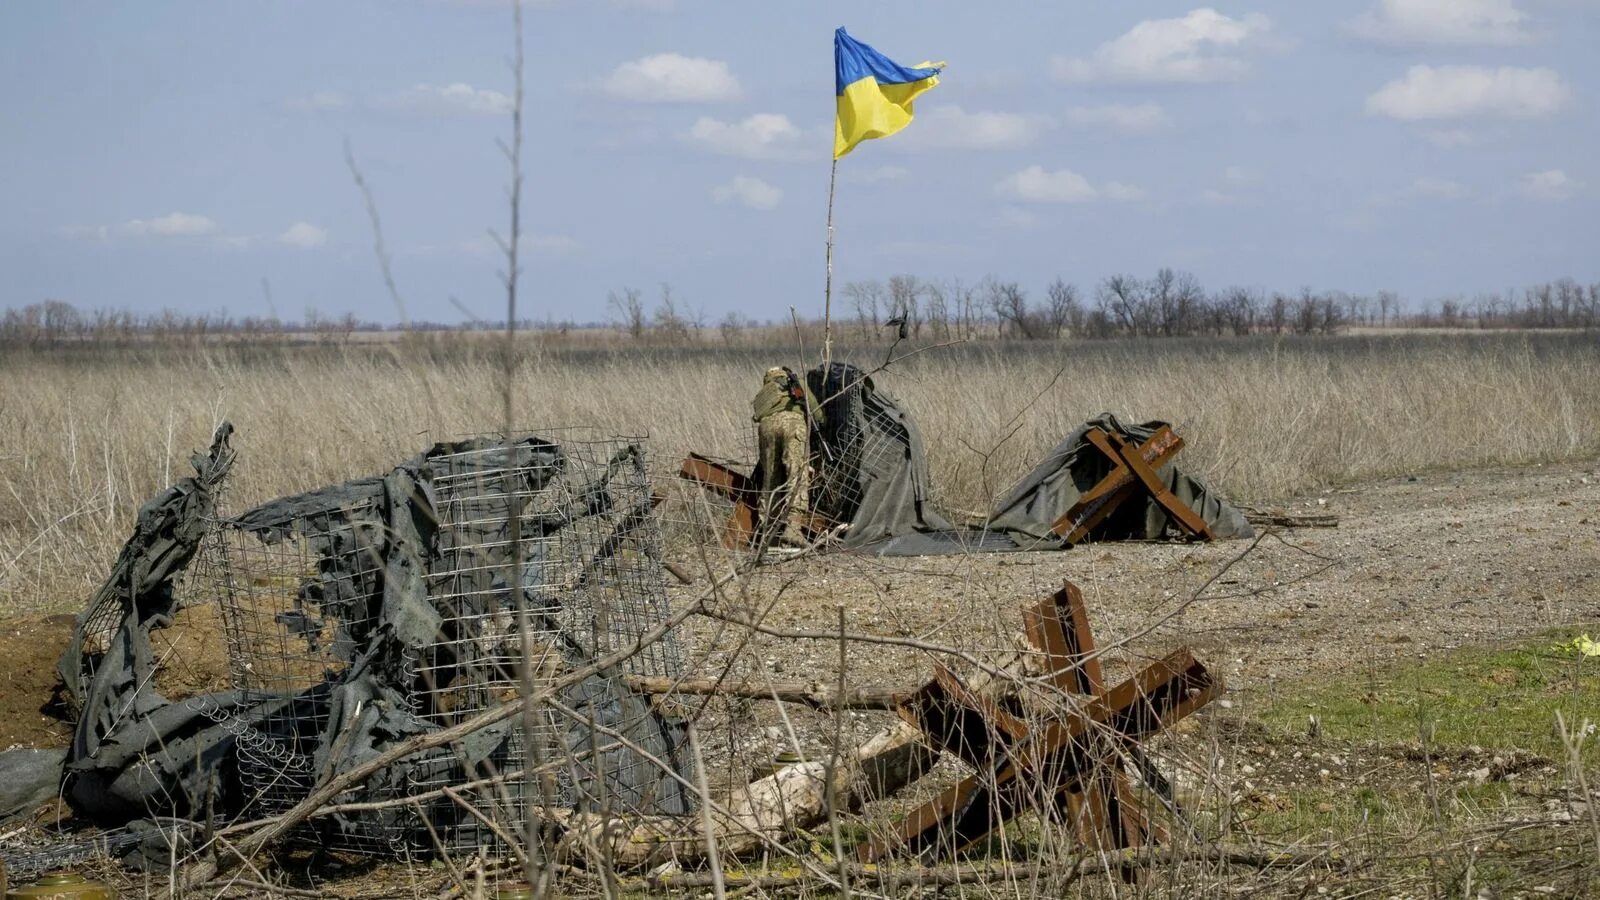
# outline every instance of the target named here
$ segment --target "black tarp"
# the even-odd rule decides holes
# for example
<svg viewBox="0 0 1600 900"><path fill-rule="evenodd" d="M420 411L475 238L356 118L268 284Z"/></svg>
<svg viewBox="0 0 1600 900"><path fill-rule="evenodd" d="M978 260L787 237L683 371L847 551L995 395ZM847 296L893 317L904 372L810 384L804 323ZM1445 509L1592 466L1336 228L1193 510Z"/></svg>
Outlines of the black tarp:
<svg viewBox="0 0 1600 900"><path fill-rule="evenodd" d="M233 428L225 422L215 434L209 453L191 458L196 473L165 490L140 508L134 530L107 578L78 619L72 641L57 667L67 696L78 707L78 718L65 762L65 796L74 808L92 818L124 821L148 815L188 816L209 807L222 793L224 771L232 760L234 735L188 703L170 701L157 690L153 677L157 665L149 633L170 624L177 607L173 581L193 559L215 510L215 493L235 461L229 442ZM215 710L237 710L243 698L231 690L211 697Z"/></svg>
<svg viewBox="0 0 1600 900"><path fill-rule="evenodd" d="M1005 495L983 525L955 527L932 507L930 479L921 437L911 417L858 367L834 362L825 375L820 365L807 373L808 386L824 402L825 422L812 430L812 453L820 473L813 491L814 508L834 521L850 524L842 543L846 549L886 556L904 556L1059 548L1064 544L1049 529L1082 495L1109 472L1112 464L1084 438L1090 428L1100 428L1140 444L1165 423L1125 424L1109 412L1093 418L1069 434ZM1208 522L1217 538L1251 537L1254 531L1241 513L1202 481L1169 464L1158 471L1170 490ZM1091 532L1089 540L1160 539L1169 534L1168 514L1148 497L1126 503Z"/></svg>
<svg viewBox="0 0 1600 900"><path fill-rule="evenodd" d="M812 457L817 461L820 475L813 491L815 510L834 521L850 523L842 542L849 549L875 547L905 535L949 533L955 529L931 504L928 467L920 433L911 417L860 368L844 363L833 363L825 373L821 365L807 372L808 388L823 402L824 422L812 430Z"/></svg>
<svg viewBox="0 0 1600 900"><path fill-rule="evenodd" d="M67 799L79 814L104 826L149 817L228 816L242 803L236 776L241 748L277 747L286 757L308 756L305 789L428 729L440 727L410 712L413 661L433 651L443 623L430 598L430 581L442 558L433 480L446 468L474 458L487 469L514 468L524 479L562 472L565 459L558 444L530 437L509 448L490 440L438 445L386 474L275 500L220 524L269 544L291 539L306 540L319 562L299 583L285 629L312 642L332 624L332 646L346 664L310 688L284 694L231 690L171 701L156 690L150 633L169 625L176 610L174 580L189 564L216 518L216 491L235 460L228 443L233 428L224 422L207 456L194 456L195 473L147 502L111 573L81 616L59 668L66 695L80 712L72 743L60 763ZM575 803L593 808L602 801L645 813L682 814L692 803L680 780L689 772L681 725L624 687L618 671L593 675L563 693L561 701L580 715L560 725L560 738L575 755L614 741L595 734L588 721L617 731L677 772L667 773L626 747L574 764L564 773ZM510 719L467 737L448 755L403 761L371 779L349 799L390 799L418 782L459 782L484 775L479 766L503 762L520 723ZM518 516L523 537L547 533L612 509L608 482L617 465L644 465L636 447L615 457L600 477L563 496L564 502ZM548 611L567 665L586 666L599 650L589 637L554 620L582 622L591 612L558 613L561 602L587 603L582 580L571 597L534 577L535 558L520 579L530 607ZM506 597L508 509L501 509L498 534L465 535L471 545L451 549L481 556L470 569L485 580L480 595ZM50 771L38 755L5 760L19 772ZM626 512L616 529L635 528L649 513ZM333 827L360 831L373 823L341 818ZM374 813L385 827L410 811ZM326 721L311 734L295 733L298 724ZM543 484L530 481L519 486L537 492Z"/></svg>
<svg viewBox="0 0 1600 900"><path fill-rule="evenodd" d="M1052 525L1076 503L1082 494L1101 480L1114 468L1110 460L1084 437L1097 428L1140 445L1168 423L1153 421L1137 425L1125 424L1112 413L1104 413L1078 427L1049 452L1041 462L1010 489L988 518L987 530L1007 534L1020 548L1058 547L1062 541L1051 532ZM1156 472L1169 490L1207 522L1217 539L1250 538L1255 533L1243 514L1198 478L1184 473L1170 462ZM1166 510L1145 494L1137 499L1123 504L1090 532L1088 540L1159 540L1176 530Z"/></svg>

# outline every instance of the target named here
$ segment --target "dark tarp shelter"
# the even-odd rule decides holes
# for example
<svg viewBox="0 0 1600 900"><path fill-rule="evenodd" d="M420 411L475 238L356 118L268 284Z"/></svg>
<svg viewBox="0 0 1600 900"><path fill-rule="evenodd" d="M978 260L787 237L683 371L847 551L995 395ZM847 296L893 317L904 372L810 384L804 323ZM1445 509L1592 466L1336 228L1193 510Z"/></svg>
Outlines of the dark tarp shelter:
<svg viewBox="0 0 1600 900"><path fill-rule="evenodd" d="M1004 533L1023 549L1060 546L1060 538L1051 532L1052 525L1112 469L1112 462L1086 440L1086 434L1095 427L1139 445L1168 423L1153 421L1137 425L1125 424L1112 413L1104 413L1076 428L1006 494L987 519L987 530ZM1255 533L1243 514L1202 481L1169 463L1156 473L1175 496L1204 519L1217 539L1250 538ZM1090 533L1090 540L1160 540L1172 528L1167 511L1147 496L1122 505Z"/></svg>
<svg viewBox="0 0 1600 900"><path fill-rule="evenodd" d="M904 556L1029 549L1059 549L1064 542L1051 533L1051 526L1090 488L1109 472L1112 464L1084 438L1090 429L1099 428L1139 443L1165 423L1126 424L1108 412L1076 428L1004 496L984 525L956 527L933 508L928 467L920 434L911 417L858 367L834 362L825 374L820 365L807 373L808 388L823 402L825 421L812 432L812 452L820 474L812 495L815 509L833 521L850 523L842 543L847 549L887 556ZM1168 464L1157 472L1172 492L1204 518L1218 538L1250 537L1254 532L1242 514L1202 481ZM1160 539L1168 532L1167 512L1147 498L1126 503L1090 533L1090 540Z"/></svg>
<svg viewBox="0 0 1600 900"><path fill-rule="evenodd" d="M812 456L818 463L820 475L814 494L814 508L833 521L851 523L843 541L848 548L866 547L905 534L951 531L953 526L931 507L928 468L921 437L913 420L857 366L834 362L826 372L819 366L807 373L808 389L823 402L824 420L811 434Z"/></svg>

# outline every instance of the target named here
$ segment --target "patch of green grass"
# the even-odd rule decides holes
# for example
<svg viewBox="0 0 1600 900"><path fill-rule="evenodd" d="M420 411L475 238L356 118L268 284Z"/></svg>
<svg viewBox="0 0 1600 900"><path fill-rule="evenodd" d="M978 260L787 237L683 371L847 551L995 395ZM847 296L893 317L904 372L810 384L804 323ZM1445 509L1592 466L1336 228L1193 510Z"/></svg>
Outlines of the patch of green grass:
<svg viewBox="0 0 1600 900"><path fill-rule="evenodd" d="M1291 843L1298 841L1335 841L1359 834L1388 835L1411 833L1427 825L1481 819L1486 811L1505 804L1513 789L1503 781L1479 785L1442 783L1438 786L1439 816L1433 819L1430 799L1421 792L1388 790L1367 786L1293 789L1272 795L1271 800L1257 799L1247 803L1240 817L1249 833L1256 837Z"/></svg>
<svg viewBox="0 0 1600 900"><path fill-rule="evenodd" d="M1558 710L1571 730L1581 729L1586 721L1600 727L1600 657L1588 657L1565 645L1579 634L1578 629L1550 633L1522 645L1508 648L1470 648L1449 651L1416 663L1368 669L1353 666L1342 674L1295 683L1267 698L1256 715L1266 726L1287 733L1305 733L1310 715L1319 718L1322 734L1329 739L1414 744L1426 736L1430 745L1443 748L1523 749L1559 760L1566 756L1555 725ZM1586 741L1585 760L1600 761L1599 740Z"/></svg>

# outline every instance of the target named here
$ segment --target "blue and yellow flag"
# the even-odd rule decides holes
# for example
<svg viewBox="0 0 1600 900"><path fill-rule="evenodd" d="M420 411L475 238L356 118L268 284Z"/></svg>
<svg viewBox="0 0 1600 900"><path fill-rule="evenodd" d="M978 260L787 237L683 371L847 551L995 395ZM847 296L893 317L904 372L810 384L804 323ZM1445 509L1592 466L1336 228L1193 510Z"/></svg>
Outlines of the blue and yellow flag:
<svg viewBox="0 0 1600 900"><path fill-rule="evenodd" d="M890 60L873 48L850 37L842 27L835 32L837 113L834 159L842 158L861 141L887 136L904 128L912 119L912 102L915 97L936 85L944 64L925 62L913 67L902 66Z"/></svg>

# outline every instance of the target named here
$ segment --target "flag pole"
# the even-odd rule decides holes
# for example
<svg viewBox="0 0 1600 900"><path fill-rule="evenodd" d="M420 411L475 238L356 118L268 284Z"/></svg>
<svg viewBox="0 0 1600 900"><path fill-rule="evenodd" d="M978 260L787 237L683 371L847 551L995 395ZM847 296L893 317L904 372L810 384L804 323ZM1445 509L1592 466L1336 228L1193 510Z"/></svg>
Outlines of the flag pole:
<svg viewBox="0 0 1600 900"><path fill-rule="evenodd" d="M824 317L823 360L823 376L825 380L831 368L831 288L833 269L833 257L834 235L833 213L834 199L837 175L838 157L834 155L830 176L827 210L826 263Z"/></svg>

